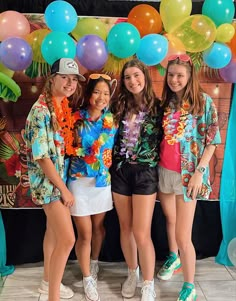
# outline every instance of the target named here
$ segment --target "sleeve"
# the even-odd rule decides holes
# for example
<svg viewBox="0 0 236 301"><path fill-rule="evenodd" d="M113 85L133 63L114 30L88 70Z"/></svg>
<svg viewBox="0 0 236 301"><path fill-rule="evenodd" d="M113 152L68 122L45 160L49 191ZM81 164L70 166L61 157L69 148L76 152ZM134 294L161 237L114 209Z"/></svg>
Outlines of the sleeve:
<svg viewBox="0 0 236 301"><path fill-rule="evenodd" d="M37 160L45 158L50 158L49 145L49 140L48 135L51 133L49 132L50 126L50 119L49 114L47 114L45 110L43 110L40 108L34 108L30 117L29 126L31 134L31 140L30 138L33 160Z"/></svg>
<svg viewBox="0 0 236 301"><path fill-rule="evenodd" d="M206 138L206 145L213 144L219 144L221 143L221 139L220 134L218 120L218 115L216 107L212 99L208 96L207 95L206 102L207 112L206 123L207 127Z"/></svg>

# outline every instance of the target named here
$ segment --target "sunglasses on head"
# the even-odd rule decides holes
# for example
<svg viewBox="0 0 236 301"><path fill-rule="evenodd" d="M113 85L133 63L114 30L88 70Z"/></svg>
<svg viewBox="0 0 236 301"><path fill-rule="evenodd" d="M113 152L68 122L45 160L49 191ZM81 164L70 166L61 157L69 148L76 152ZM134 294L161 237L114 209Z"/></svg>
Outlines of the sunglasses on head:
<svg viewBox="0 0 236 301"><path fill-rule="evenodd" d="M189 55L185 54L177 54L175 55L170 55L168 58L168 62L173 61L177 59L178 59L183 62L189 62L190 64L191 65L192 65L192 61Z"/></svg>
<svg viewBox="0 0 236 301"><path fill-rule="evenodd" d="M95 74L91 74L90 73L89 78L95 80L95 79L99 79L101 77L106 80L107 80L111 81L111 77L109 75L105 74L93 73Z"/></svg>

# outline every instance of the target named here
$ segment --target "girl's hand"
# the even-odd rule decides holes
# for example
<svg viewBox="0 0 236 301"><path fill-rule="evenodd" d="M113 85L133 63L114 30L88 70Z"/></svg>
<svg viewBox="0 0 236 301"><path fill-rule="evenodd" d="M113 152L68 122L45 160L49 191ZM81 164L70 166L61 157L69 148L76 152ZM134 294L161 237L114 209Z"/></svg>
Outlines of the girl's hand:
<svg viewBox="0 0 236 301"><path fill-rule="evenodd" d="M203 176L200 172L196 170L192 177L191 178L188 185L187 192L187 196L192 198L192 200L195 200L197 196L198 193L200 193L202 185L203 180Z"/></svg>
<svg viewBox="0 0 236 301"><path fill-rule="evenodd" d="M65 189L65 190L61 192L61 195L63 203L66 207L71 207L74 203L75 199L74 201L74 197L71 192L67 189Z"/></svg>

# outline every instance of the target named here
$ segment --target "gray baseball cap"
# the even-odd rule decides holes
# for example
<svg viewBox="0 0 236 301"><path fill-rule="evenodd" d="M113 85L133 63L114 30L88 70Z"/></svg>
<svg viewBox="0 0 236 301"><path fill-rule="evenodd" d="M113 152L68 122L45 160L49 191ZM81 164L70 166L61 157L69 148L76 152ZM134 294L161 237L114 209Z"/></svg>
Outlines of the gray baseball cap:
<svg viewBox="0 0 236 301"><path fill-rule="evenodd" d="M82 75L80 74L78 65L73 59L69 58L61 58L54 62L51 67L51 74L56 74L54 73L61 74L66 74L73 75L73 74L77 75L80 81L86 81L86 78Z"/></svg>

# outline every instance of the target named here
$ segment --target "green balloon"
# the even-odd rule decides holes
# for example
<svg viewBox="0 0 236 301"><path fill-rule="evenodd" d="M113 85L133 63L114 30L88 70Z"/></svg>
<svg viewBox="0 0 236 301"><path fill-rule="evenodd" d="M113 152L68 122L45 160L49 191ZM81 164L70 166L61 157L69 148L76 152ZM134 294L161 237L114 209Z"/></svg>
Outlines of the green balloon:
<svg viewBox="0 0 236 301"><path fill-rule="evenodd" d="M78 41L81 38L86 35L96 35L100 37L101 39L105 41L107 37L107 28L105 23L98 19L92 18L81 18L83 19L79 19L75 28L71 33L74 39Z"/></svg>

